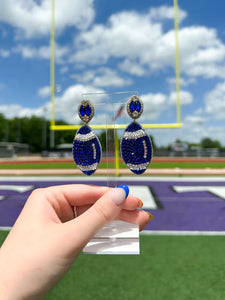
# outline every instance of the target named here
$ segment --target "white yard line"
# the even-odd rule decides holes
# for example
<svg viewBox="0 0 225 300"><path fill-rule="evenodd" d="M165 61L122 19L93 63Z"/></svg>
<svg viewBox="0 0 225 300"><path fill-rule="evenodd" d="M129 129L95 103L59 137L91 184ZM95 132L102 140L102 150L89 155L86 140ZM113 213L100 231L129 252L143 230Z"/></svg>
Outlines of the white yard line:
<svg viewBox="0 0 225 300"><path fill-rule="evenodd" d="M183 231L165 230L145 230L141 232L140 235L155 235L166 236L170 235L177 236L223 236L225 235L225 231Z"/></svg>

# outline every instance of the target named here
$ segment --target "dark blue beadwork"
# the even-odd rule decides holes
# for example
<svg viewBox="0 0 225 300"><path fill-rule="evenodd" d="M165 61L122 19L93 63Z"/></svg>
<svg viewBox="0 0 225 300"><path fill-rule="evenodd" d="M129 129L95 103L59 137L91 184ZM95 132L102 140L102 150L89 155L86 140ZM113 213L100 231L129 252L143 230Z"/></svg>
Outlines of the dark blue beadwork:
<svg viewBox="0 0 225 300"><path fill-rule="evenodd" d="M135 106L134 101L131 101L130 105L129 106L130 111L133 113L135 109Z"/></svg>
<svg viewBox="0 0 225 300"><path fill-rule="evenodd" d="M74 160L76 164L84 174L88 175L92 175L96 170L97 169L101 159L101 146L99 141L97 137L93 132L90 127L85 125L80 128L77 132L74 139L73 146L73 154Z"/></svg>
<svg viewBox="0 0 225 300"><path fill-rule="evenodd" d="M152 156L152 145L150 139L141 125L136 122L131 122L125 130L124 135L121 141L121 151L123 159L126 164L134 174L142 174L147 168L150 163Z"/></svg>
<svg viewBox="0 0 225 300"><path fill-rule="evenodd" d="M80 113L83 117L86 113L87 116L90 116L91 112L91 109L89 105L85 106L81 105L80 108Z"/></svg>
<svg viewBox="0 0 225 300"><path fill-rule="evenodd" d="M129 105L129 108L132 114L135 110L138 112L140 112L141 108L141 104L140 101L136 100L137 101L132 100Z"/></svg>

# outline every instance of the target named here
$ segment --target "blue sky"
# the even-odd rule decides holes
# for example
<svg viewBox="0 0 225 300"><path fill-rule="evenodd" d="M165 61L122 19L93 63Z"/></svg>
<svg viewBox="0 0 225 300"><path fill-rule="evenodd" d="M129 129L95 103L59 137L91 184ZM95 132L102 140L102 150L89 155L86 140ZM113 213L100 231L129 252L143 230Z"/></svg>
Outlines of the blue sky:
<svg viewBox="0 0 225 300"><path fill-rule="evenodd" d="M113 1L101 0L55 0L56 4L56 83L58 87L56 95L56 118L63 119L71 124L79 123L76 111L83 93L101 93L131 91L137 91L144 103L145 108L139 123L176 123L175 62L174 13L172 0ZM225 33L224 18L225 4L223 0L213 2L202 0L178 1L181 84L182 129L160 129L148 130L148 133L153 135L158 145L166 145L173 142L178 138L192 142L197 142L205 137L217 139L225 146ZM51 0L0 0L0 111L9 118L36 115L50 117L50 97L49 93L50 77L50 49L49 44L50 32ZM91 124L103 122L112 115L116 108L111 101L124 102L129 93L119 98L105 95L90 98L96 106L96 115ZM129 123L129 118L122 117L117 121Z"/></svg>

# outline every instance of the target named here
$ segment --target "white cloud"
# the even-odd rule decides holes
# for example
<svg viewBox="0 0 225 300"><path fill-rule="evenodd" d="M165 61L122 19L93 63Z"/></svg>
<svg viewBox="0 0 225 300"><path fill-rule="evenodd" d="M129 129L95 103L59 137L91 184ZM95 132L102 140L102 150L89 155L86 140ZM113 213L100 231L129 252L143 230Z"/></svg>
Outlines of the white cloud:
<svg viewBox="0 0 225 300"><path fill-rule="evenodd" d="M41 88L38 90L38 95L43 98L48 97L50 95L51 91L51 87L50 86L46 86Z"/></svg>
<svg viewBox="0 0 225 300"><path fill-rule="evenodd" d="M196 127L192 127L192 126L196 126L204 124L206 120L205 117L200 116L196 115L189 115L187 116L186 116L183 122L183 126L186 126L190 128L190 126L191 126L193 130Z"/></svg>
<svg viewBox="0 0 225 300"><path fill-rule="evenodd" d="M180 45L180 61L181 71L185 73L190 76L202 76L206 78L220 77L223 78L225 77L225 46L218 38L216 30L207 28L202 26L193 26L181 29L179 33Z"/></svg>
<svg viewBox="0 0 225 300"><path fill-rule="evenodd" d="M27 38L37 37L49 34L51 25L51 1L47 0L42 0L38 1L32 0L0 0L0 21L7 23L20 30L20 35L24 36ZM74 1L66 0L63 1L57 0L55 2L55 26L57 32L61 32L68 26L75 26L82 30L86 29L93 21L95 13L93 7L93 0L72 0Z"/></svg>
<svg viewBox="0 0 225 300"><path fill-rule="evenodd" d="M64 74L68 72L69 70L70 69L66 66L64 66L58 71L62 74Z"/></svg>
<svg viewBox="0 0 225 300"><path fill-rule="evenodd" d="M44 109L44 106L37 108L26 108L21 105L17 104L13 104L9 105L0 105L0 113L2 113L5 117L10 119L16 117L25 117L25 116L29 117L33 115L39 116L39 117L43 116L44 112L43 107Z"/></svg>
<svg viewBox="0 0 225 300"><path fill-rule="evenodd" d="M36 48L30 45L21 45L22 44L19 45L13 49L13 52L17 53L21 53L24 58L27 59L39 58L44 59L50 59L51 53L51 51L50 46L46 46L36 47ZM55 44L55 58L56 62L61 63L63 63L65 57L70 51L69 47L63 46L61 46L56 43Z"/></svg>
<svg viewBox="0 0 225 300"><path fill-rule="evenodd" d="M144 94L140 96L144 104L144 111L143 120L146 122L150 123L150 121L155 120L156 120L167 107L167 99L166 95L160 93L154 94L150 93L148 94Z"/></svg>
<svg viewBox="0 0 225 300"><path fill-rule="evenodd" d="M205 109L208 114L212 116L216 119L225 119L225 80L224 82L218 83L215 87L215 88L205 95Z"/></svg>
<svg viewBox="0 0 225 300"><path fill-rule="evenodd" d="M88 85L77 84L69 87L64 92L61 96L55 98L55 110L56 118L65 120L66 121L72 124L79 124L80 121L77 113L77 109L79 104L82 99L82 95L86 93L104 93L104 90ZM98 97L94 97L94 96L95 95L91 96L91 102L92 102L94 106L99 104L104 97L104 95L98 95Z"/></svg>
<svg viewBox="0 0 225 300"><path fill-rule="evenodd" d="M126 72L132 75L141 76L145 75L147 71L138 63L129 59L125 59L123 62L118 65L121 70Z"/></svg>
<svg viewBox="0 0 225 300"><path fill-rule="evenodd" d="M180 93L180 103L181 105L185 105L189 104L193 102L193 97L191 93L187 91L181 90ZM169 96L169 104L173 105L177 104L177 94L176 92L172 92Z"/></svg>
<svg viewBox="0 0 225 300"><path fill-rule="evenodd" d="M206 130L206 123L207 119L203 116L201 116L197 115L197 111L196 111L191 115L187 115L183 120L181 127L177 129L161 129L151 130L151 134L153 134L157 145L160 146L166 146L174 142L178 139L188 142L193 143L199 143L200 141L205 135L210 136L208 129L208 127ZM214 131L216 131L216 127L215 126Z"/></svg>
<svg viewBox="0 0 225 300"><path fill-rule="evenodd" d="M181 77L180 76L179 81L181 87L186 87L192 84L196 83L196 79L191 77L187 78ZM176 86L176 78L167 78L167 81L171 89L172 88L174 89Z"/></svg>
<svg viewBox="0 0 225 300"><path fill-rule="evenodd" d="M147 50L151 52L151 47L154 47L154 43L161 34L161 25L151 23L148 14L139 14L133 11L131 12L123 12L110 16L107 26L101 25L96 25L89 31L80 34L76 40L77 51L74 56L75 62L89 62L93 64L103 63L107 62L110 57L123 58L133 60L139 59L145 54Z"/></svg>
<svg viewBox="0 0 225 300"><path fill-rule="evenodd" d="M83 85L77 84L79 85L74 85L67 88L61 96L55 97L55 119L62 119L72 124L79 124L80 122L77 112L78 105L82 99L82 94L90 92L93 93L104 93L103 89L99 89L89 85ZM8 118L30 116L34 115L39 116L44 116L47 110L46 118L50 119L51 111L51 102L47 101L44 105L34 108L24 107L18 104L4 105L0 105L0 113L2 113ZM101 102L106 96L103 94L96 97L92 96L91 101L93 104L98 106ZM48 91L48 87L44 87L38 91L42 94L42 96L46 95Z"/></svg>
<svg viewBox="0 0 225 300"><path fill-rule="evenodd" d="M71 60L78 64L93 65L104 64L108 62L110 58L118 59L118 65L120 69L134 75L141 76L145 75L151 72L170 70L171 68L175 69L175 35L172 22L171 25L172 30L166 31L163 28L163 22L158 22L162 19L155 20L151 15L154 9L142 14L134 11L125 11L111 15L107 23L94 25L90 30L80 33L75 39L75 43L76 51ZM225 46L218 37L216 30L201 26L191 26L189 27L180 28L179 33L180 57L180 68L182 73L192 78L199 76L207 78L220 77L225 78ZM154 15L164 15L165 11L164 7L160 13L160 7L155 10ZM168 17L171 17L169 13Z"/></svg>
<svg viewBox="0 0 225 300"><path fill-rule="evenodd" d="M8 58L10 55L10 51L0 48L0 56L4 58Z"/></svg>
<svg viewBox="0 0 225 300"><path fill-rule="evenodd" d="M109 96L103 89L87 84L77 84L67 88L61 95L55 97L55 118L64 120L72 124L79 124L79 119L77 113L77 109L80 102L83 98L89 98L96 108L95 119L91 122L96 123L97 121L102 122L100 115L102 114L111 116L114 115L121 103L121 99L126 100L126 94L122 95L116 95L111 98ZM142 117L142 122L149 122L158 118L165 110L170 109L170 104L169 102L170 96L160 93L154 94L150 93L141 95L140 96L144 103L144 113ZM15 104L11 105L0 105L0 112L4 114L9 118L35 115L39 116L43 116L45 108L48 112L48 116L50 116L51 106L50 100L43 105L35 108L21 107L23 106ZM38 93L40 97L48 97L50 92L50 87L46 86L39 89Z"/></svg>
<svg viewBox="0 0 225 300"><path fill-rule="evenodd" d="M99 69L86 71L85 72L78 75L74 75L73 77L75 77L79 82L83 83L87 83L97 87L121 87L123 86L132 84L132 80L130 79L125 79L119 76L118 76L117 72L108 68L103 67Z"/></svg>
<svg viewBox="0 0 225 300"><path fill-rule="evenodd" d="M158 119L162 114L165 111L169 112L170 111L171 111L172 106L176 105L177 101L177 96L176 92L173 92L168 95L160 93L153 94L151 93L141 95L140 97L143 101L144 105L144 113L143 118L144 121L149 123L150 121ZM191 93L187 91L181 90L180 93L180 103L181 105L185 105L189 104L193 102L193 97Z"/></svg>
<svg viewBox="0 0 225 300"><path fill-rule="evenodd" d="M168 6L164 5L166 6L155 7L157 8L151 8L149 14L151 19L157 21L165 19L170 19L174 20L174 7ZM182 23L181 22L187 17L187 12L181 9L178 9L178 22Z"/></svg>
<svg viewBox="0 0 225 300"><path fill-rule="evenodd" d="M207 127L204 131L202 135L203 139L204 137L208 137L212 139L213 140L218 140L223 145L225 145L225 133L224 135L225 130L225 126L212 126L214 125Z"/></svg>

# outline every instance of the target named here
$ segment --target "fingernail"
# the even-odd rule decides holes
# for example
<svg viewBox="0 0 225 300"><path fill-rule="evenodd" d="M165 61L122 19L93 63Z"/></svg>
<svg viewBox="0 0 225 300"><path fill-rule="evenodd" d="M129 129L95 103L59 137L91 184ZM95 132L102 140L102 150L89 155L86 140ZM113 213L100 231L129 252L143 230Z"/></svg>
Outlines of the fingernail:
<svg viewBox="0 0 225 300"><path fill-rule="evenodd" d="M153 215L149 212L147 212L149 216L149 220L150 222L153 218Z"/></svg>
<svg viewBox="0 0 225 300"><path fill-rule="evenodd" d="M137 201L138 199L138 208L139 208L143 207L143 204L142 199L141 201L138 197Z"/></svg>
<svg viewBox="0 0 225 300"><path fill-rule="evenodd" d="M121 185L123 186L119 186L116 188L112 189L109 195L110 195L110 199L118 206L119 206L124 203L126 199L128 194L129 194L129 188L125 185Z"/></svg>
<svg viewBox="0 0 225 300"><path fill-rule="evenodd" d="M121 185L116 188L121 188L125 191L126 195L126 199L127 198L129 193L129 189L127 185Z"/></svg>

